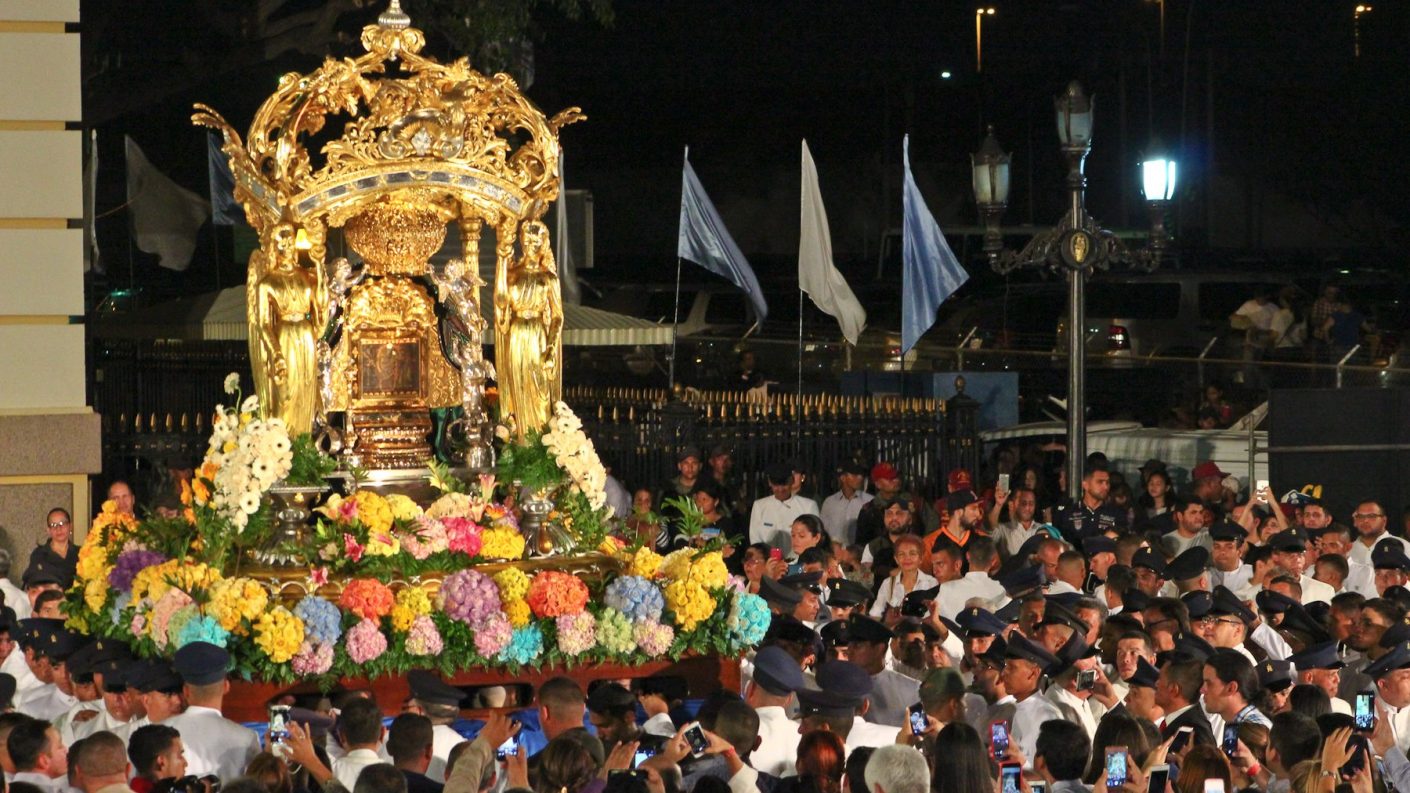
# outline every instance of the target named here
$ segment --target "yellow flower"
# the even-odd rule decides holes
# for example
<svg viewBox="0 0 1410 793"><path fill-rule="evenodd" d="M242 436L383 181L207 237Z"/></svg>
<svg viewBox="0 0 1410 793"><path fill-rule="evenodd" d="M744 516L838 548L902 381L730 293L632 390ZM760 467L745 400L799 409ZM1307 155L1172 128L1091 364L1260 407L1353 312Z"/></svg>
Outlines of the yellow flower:
<svg viewBox="0 0 1410 793"><path fill-rule="evenodd" d="M96 612L101 611L106 602L110 587L107 580L108 575L113 568L107 566L100 576L88 580L84 587L84 600L90 611Z"/></svg>
<svg viewBox="0 0 1410 793"><path fill-rule="evenodd" d="M371 556L393 556L400 552L401 548L400 540L388 533L372 533L364 549L365 554Z"/></svg>
<svg viewBox="0 0 1410 793"><path fill-rule="evenodd" d="M385 498L395 521L409 521L414 520L422 514L421 508L407 496L400 494L391 494Z"/></svg>
<svg viewBox="0 0 1410 793"><path fill-rule="evenodd" d="M630 574L649 579L655 578L662 561L662 557L649 548L644 546L635 551L630 563Z"/></svg>
<svg viewBox="0 0 1410 793"><path fill-rule="evenodd" d="M432 610L432 600L423 588L408 586L397 593L395 604L391 612L393 626L395 630L404 632L409 630L416 617L430 614Z"/></svg>
<svg viewBox="0 0 1410 793"><path fill-rule="evenodd" d="M623 549L623 542L618 538L611 536L606 536L597 548L598 552L610 556L614 556Z"/></svg>
<svg viewBox="0 0 1410 793"><path fill-rule="evenodd" d="M392 526L393 518L392 511L386 499L377 493L366 490L360 490L352 496L352 500L356 503L358 520L367 528L370 534L389 532Z"/></svg>
<svg viewBox="0 0 1410 793"><path fill-rule="evenodd" d="M261 615L255 625L255 643L274 663L285 663L299 652L305 636L304 623L284 606L277 606Z"/></svg>
<svg viewBox="0 0 1410 793"><path fill-rule="evenodd" d="M502 602L507 602L524 599L529 587L529 578L525 573L517 568L508 568L494 575L493 579L498 586Z"/></svg>
<svg viewBox="0 0 1410 793"><path fill-rule="evenodd" d="M717 603L705 588L691 581L678 580L668 583L665 589L665 598L668 609L675 614L676 623L682 631L693 631L701 622L709 618L716 611Z"/></svg>
<svg viewBox="0 0 1410 793"><path fill-rule="evenodd" d="M202 563L189 563L181 559L173 559L158 565L149 566L138 573L133 579L132 596L134 601L145 597L153 601L157 600L174 586L189 593L195 589L206 590L223 578L218 571Z"/></svg>
<svg viewBox="0 0 1410 793"><path fill-rule="evenodd" d="M236 578L216 582L209 590L209 599L205 606L205 613L219 622L222 628L238 635L245 635L247 631L246 624L255 622L268 606L268 593L258 582L248 578Z"/></svg>
<svg viewBox="0 0 1410 793"><path fill-rule="evenodd" d="M687 580L698 584L708 590L722 588L727 585L729 574L720 552L711 552L698 557L692 563L688 574Z"/></svg>
<svg viewBox="0 0 1410 793"><path fill-rule="evenodd" d="M694 550L689 548L682 548L669 554L661 560L659 570L662 575L671 580L685 580L688 575Z"/></svg>
<svg viewBox="0 0 1410 793"><path fill-rule="evenodd" d="M520 628L526 626L529 622L531 614L530 608L527 602L522 600L517 600L509 601L504 604L504 611L511 625L515 628Z"/></svg>
<svg viewBox="0 0 1410 793"><path fill-rule="evenodd" d="M96 543L92 544L85 543L79 552L76 573L79 579L88 582L101 581L106 584L106 572L112 569L107 565L108 557L108 548ZM96 536L94 532L89 538Z"/></svg>
<svg viewBox="0 0 1410 793"><path fill-rule="evenodd" d="M522 558L525 548L525 542L523 536L513 529L506 527L497 527L483 531L482 538L481 555L488 558L516 560Z"/></svg>

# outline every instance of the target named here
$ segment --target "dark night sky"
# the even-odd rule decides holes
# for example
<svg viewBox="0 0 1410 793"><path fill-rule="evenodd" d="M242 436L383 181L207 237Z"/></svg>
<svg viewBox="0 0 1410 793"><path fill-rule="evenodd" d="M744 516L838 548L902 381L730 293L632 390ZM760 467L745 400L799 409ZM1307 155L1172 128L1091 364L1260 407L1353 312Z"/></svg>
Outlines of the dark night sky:
<svg viewBox="0 0 1410 793"><path fill-rule="evenodd" d="M984 22L984 75L976 77L973 4L882 0L863 2L616 0L612 26L540 14L535 81L527 93L549 114L569 105L581 106L590 119L563 132L569 186L594 191L599 279L628 278L673 267L682 147L688 144L697 171L763 281L787 281L796 258L799 138L807 137L819 166L839 263L855 278L873 268L881 232L900 223L900 136L909 131L916 175L935 214L946 227L975 224L967 161L988 121L1015 159L1010 221L1048 223L1062 211L1051 97L1075 77L1097 95L1096 144L1088 164L1090 209L1110 226L1144 228L1134 165L1153 130L1172 147L1185 140L1180 236L1190 259L1200 259L1199 249L1301 247L1236 216L1260 205L1265 192L1288 194L1339 233L1326 238L1381 262L1401 243L1406 207L1407 82L1402 76L1409 13L1387 2L1362 20L1363 58L1352 60L1352 2L1325 0L1219 3L1208 0L1168 0L1164 60L1158 53L1157 5L1139 0L991 0L999 12ZM187 81L153 99L141 88L177 71L200 73L231 57L232 35L218 20L192 18L179 0L85 3L85 62L111 68L88 82L87 104L104 141L100 210L122 203L121 135L132 134L155 162L192 190L206 192L203 140L187 121L193 100L214 105L242 130L280 71L314 69L318 58L301 54ZM208 241L190 272L176 276L161 272L134 253L135 278L159 291L201 291L213 285ZM118 270L127 267L126 223L119 214L99 226L105 254ZM335 53L353 55L359 19L348 16L349 43ZM225 286L236 269L225 261Z"/></svg>

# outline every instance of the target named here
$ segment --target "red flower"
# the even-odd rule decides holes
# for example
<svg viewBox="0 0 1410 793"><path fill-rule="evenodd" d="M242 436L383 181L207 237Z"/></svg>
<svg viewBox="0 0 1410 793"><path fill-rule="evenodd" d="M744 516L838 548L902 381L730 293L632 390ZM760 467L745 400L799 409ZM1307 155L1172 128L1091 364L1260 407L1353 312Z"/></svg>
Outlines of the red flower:
<svg viewBox="0 0 1410 793"><path fill-rule="evenodd" d="M358 543L352 534L344 533L343 538L344 540L345 552L349 559L354 562L360 561L364 553L364 546Z"/></svg>
<svg viewBox="0 0 1410 793"><path fill-rule="evenodd" d="M556 617L567 614L574 614L582 612L587 604L589 593L586 584L571 574L555 571L542 571L534 576L525 597L532 612L539 617Z"/></svg>
<svg viewBox="0 0 1410 793"><path fill-rule="evenodd" d="M365 619L376 621L390 613L395 603L395 597L386 585L374 579L355 579L346 585L339 601L340 607Z"/></svg>

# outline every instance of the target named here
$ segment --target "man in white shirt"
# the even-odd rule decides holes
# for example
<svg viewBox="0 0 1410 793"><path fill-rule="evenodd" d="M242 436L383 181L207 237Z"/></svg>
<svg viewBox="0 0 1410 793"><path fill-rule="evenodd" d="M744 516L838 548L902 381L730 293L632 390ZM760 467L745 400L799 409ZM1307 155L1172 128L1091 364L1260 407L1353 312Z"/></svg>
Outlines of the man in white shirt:
<svg viewBox="0 0 1410 793"><path fill-rule="evenodd" d="M1025 543L1046 526L1035 519L1037 505L1035 492L1024 488L1018 488L1009 499L1010 520L995 527L992 535L999 552L1006 558L1018 553Z"/></svg>
<svg viewBox="0 0 1410 793"><path fill-rule="evenodd" d="M958 579L941 582L936 598L939 615L952 620L963 610L971 599L978 598L989 601L1004 595L1003 585L990 576L998 561L994 540L975 535L964 549L970 572ZM933 554L932 560L940 557Z"/></svg>
<svg viewBox="0 0 1410 793"><path fill-rule="evenodd" d="M1340 672L1346 665L1339 657L1337 641L1330 640L1312 646L1287 658L1292 664L1296 671L1298 683L1313 685L1323 690L1329 696L1333 712L1352 715L1352 710L1349 704L1338 696L1338 690L1340 686Z"/></svg>
<svg viewBox="0 0 1410 793"><path fill-rule="evenodd" d="M359 698L349 701L339 714L337 726L341 742L347 753L333 761L332 771L337 780L349 790L354 790L359 775L364 768L383 762L378 752L385 735L381 710L374 700L366 698Z"/></svg>
<svg viewBox="0 0 1410 793"><path fill-rule="evenodd" d="M900 728L876 723L868 718L875 706L874 700L870 695L873 691L874 678L856 664L846 661L835 660L821 666L817 674L818 690L803 688L798 690L800 723L799 731L805 733L825 726L843 737L847 753L859 747L880 747L894 744Z"/></svg>
<svg viewBox="0 0 1410 793"><path fill-rule="evenodd" d="M6 740L11 760L16 770L11 783L30 783L46 791L66 791L65 777L68 772L67 750L55 728L46 720L37 719L14 726Z"/></svg>
<svg viewBox="0 0 1410 793"><path fill-rule="evenodd" d="M28 597L23 590L14 584L9 578L11 570L12 559L8 551L0 548L0 592L4 599L4 605L14 611L16 620L28 618L31 614L31 605Z"/></svg>
<svg viewBox="0 0 1410 793"><path fill-rule="evenodd" d="M1306 541L1304 533L1298 529L1290 529L1276 533L1268 542L1272 550L1271 559L1273 564L1286 570L1293 576L1298 577L1302 590L1301 604L1305 605L1315 602L1329 602L1336 594L1332 587L1305 574L1306 560Z"/></svg>
<svg viewBox="0 0 1410 793"><path fill-rule="evenodd" d="M791 526L798 516L806 514L817 515L819 510L815 501L792 493L793 470L791 466L785 463L770 466L767 472L771 495L756 500L751 510L749 533L751 543L764 543L787 554L791 552Z"/></svg>
<svg viewBox="0 0 1410 793"><path fill-rule="evenodd" d="M187 752L189 772L197 776L214 774L223 779L232 779L241 775L251 759L260 752L259 738L254 731L224 717L221 711L224 696L230 691L226 676L230 663L229 654L222 648L206 642L191 642L180 648L174 656L173 665L182 680L182 692L188 705L185 711L162 722L180 731Z"/></svg>
<svg viewBox="0 0 1410 793"><path fill-rule="evenodd" d="M1253 573L1252 567L1242 562L1242 551L1247 534L1241 525L1224 519L1216 523L1210 530L1209 535L1211 539L1211 565L1209 573L1211 586L1222 585L1238 594L1242 594L1248 585Z"/></svg>
<svg viewBox="0 0 1410 793"><path fill-rule="evenodd" d="M1371 565L1373 569L1373 585L1377 597L1384 597L1387 590L1394 586L1405 587L1410 579L1410 558L1406 554L1402 545L1394 537L1385 537L1378 542L1371 555Z"/></svg>
<svg viewBox="0 0 1410 793"><path fill-rule="evenodd" d="M1032 759L1036 754L1037 735L1043 722L1063 718L1058 708L1041 695L1039 688L1043 675L1060 665L1060 660L1039 645L1014 632L1006 647L1004 668L1000 676L1006 690L1016 701L1011 727L1011 739L1017 743L1031 770Z"/></svg>
<svg viewBox="0 0 1410 793"><path fill-rule="evenodd" d="M1167 552L1172 556L1177 556L1193 546L1201 546L1207 549L1211 548L1211 538L1204 524L1205 509L1203 503L1196 499L1187 499L1176 495L1172 500L1171 514L1176 528L1161 538Z"/></svg>
<svg viewBox="0 0 1410 793"><path fill-rule="evenodd" d="M825 529L832 541L847 546L856 543L856 522L862 507L875 497L862 490L866 469L856 462L847 462L840 466L838 472L839 490L826 498L821 504L820 515Z"/></svg>
<svg viewBox="0 0 1410 793"><path fill-rule="evenodd" d="M460 715L460 707L465 696L463 691L442 681L436 674L427 670L412 670L407 675L413 701L432 722L432 758L425 773L433 782L444 782L445 769L451 750L466 739L451 726ZM573 725L581 728L585 707L585 700L579 688L578 697L583 704L577 711L577 720ZM540 723L547 735L549 728L541 708ZM541 687L540 696L542 701L543 691ZM555 733L547 736L556 737Z"/></svg>
<svg viewBox="0 0 1410 793"><path fill-rule="evenodd" d="M1402 642L1365 668L1364 673L1375 681L1377 705L1380 719L1388 721L1394 736L1395 745L1403 751L1410 748L1410 643Z"/></svg>
<svg viewBox="0 0 1410 793"><path fill-rule="evenodd" d="M795 692L803 688L803 677L798 662L779 646L769 646L759 650L755 657L752 678L744 692L745 702L754 708L759 718L759 745L750 757L750 764L757 770L778 777L795 775L796 750L801 738L797 723L790 720L787 713Z"/></svg>
<svg viewBox="0 0 1410 793"><path fill-rule="evenodd" d="M1365 501L1358 505L1352 515L1353 525L1358 535L1348 555L1348 560L1369 564L1372 550L1381 539L1391 536L1387 531L1388 526L1386 511L1377 501ZM1325 520L1328 525L1332 519L1320 503L1315 502L1304 506L1304 525L1311 526L1313 522ZM1397 538L1406 548L1410 554L1410 542Z"/></svg>

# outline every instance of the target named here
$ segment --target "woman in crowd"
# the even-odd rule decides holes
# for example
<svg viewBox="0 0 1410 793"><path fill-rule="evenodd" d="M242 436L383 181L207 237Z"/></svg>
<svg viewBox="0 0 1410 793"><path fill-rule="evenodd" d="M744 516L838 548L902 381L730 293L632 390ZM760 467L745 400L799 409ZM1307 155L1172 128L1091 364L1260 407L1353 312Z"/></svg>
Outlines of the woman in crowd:
<svg viewBox="0 0 1410 793"><path fill-rule="evenodd" d="M801 515L793 523L791 527L791 554L788 562L787 575L802 572L802 563L799 557L807 550L825 542L825 536L820 518L815 515Z"/></svg>
<svg viewBox="0 0 1410 793"><path fill-rule="evenodd" d="M941 729L936 738L935 749L929 760L933 767L931 793L994 793L994 772L990 757L976 730L964 722L954 722Z"/></svg>
<svg viewBox="0 0 1410 793"><path fill-rule="evenodd" d="M1098 724L1092 743L1092 752L1083 781L1090 785L1094 783L1104 771L1106 751L1111 746L1125 746L1132 762L1137 765L1144 765L1155 744L1140 720L1123 711L1114 711L1104 716Z"/></svg>
<svg viewBox="0 0 1410 793"><path fill-rule="evenodd" d="M901 619L900 607L905 595L913 591L930 589L939 586L937 579L920 569L921 560L923 556L923 543L920 537L913 535L904 535L895 539L893 551L896 567L878 589L876 598L870 612L871 616L883 620L889 627Z"/></svg>
<svg viewBox="0 0 1410 793"><path fill-rule="evenodd" d="M1229 762L1221 750L1212 745L1194 745L1186 751L1179 767L1179 774L1173 785L1173 793L1205 793L1207 780L1220 780L1225 791L1232 791L1233 787Z"/></svg>
<svg viewBox="0 0 1410 793"><path fill-rule="evenodd" d="M834 733L824 730L814 730L803 735L798 745L796 766L797 776L784 778L774 789L776 793L841 793L847 753L842 740Z"/></svg>
<svg viewBox="0 0 1410 793"><path fill-rule="evenodd" d="M1162 470L1156 470L1151 472L1145 483L1144 490L1137 500L1137 525L1143 525L1169 511L1173 492L1171 482L1168 473Z"/></svg>

